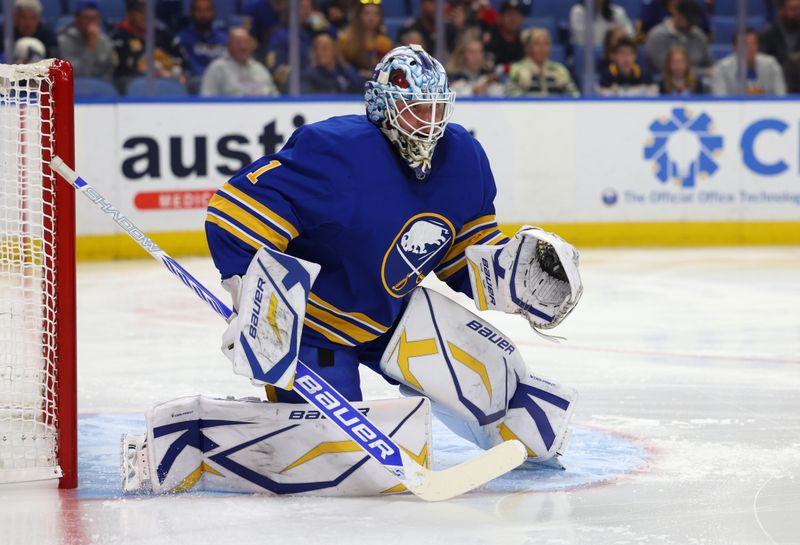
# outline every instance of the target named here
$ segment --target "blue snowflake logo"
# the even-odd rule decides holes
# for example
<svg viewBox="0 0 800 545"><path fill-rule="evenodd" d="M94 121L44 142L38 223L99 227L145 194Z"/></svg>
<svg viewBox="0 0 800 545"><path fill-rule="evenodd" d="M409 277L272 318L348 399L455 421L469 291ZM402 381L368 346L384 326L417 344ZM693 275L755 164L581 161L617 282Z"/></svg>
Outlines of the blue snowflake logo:
<svg viewBox="0 0 800 545"><path fill-rule="evenodd" d="M723 147L723 137L714 133L713 121L705 112L695 117L687 108L673 108L671 118L664 117L654 121L649 128L651 135L644 149L644 159L653 161L653 169L659 181L665 183L671 180L676 184L685 188L695 187L698 178L702 179L714 174L719 168L716 161Z"/></svg>

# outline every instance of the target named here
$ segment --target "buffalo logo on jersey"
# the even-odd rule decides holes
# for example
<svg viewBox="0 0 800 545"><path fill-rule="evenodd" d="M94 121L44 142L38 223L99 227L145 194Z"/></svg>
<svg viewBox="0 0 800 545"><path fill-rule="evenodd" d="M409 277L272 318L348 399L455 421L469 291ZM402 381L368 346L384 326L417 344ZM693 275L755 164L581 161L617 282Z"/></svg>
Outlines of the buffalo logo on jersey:
<svg viewBox="0 0 800 545"><path fill-rule="evenodd" d="M401 298L412 291L428 273L432 271L447 253L454 239L455 230L452 224L447 218L435 213L421 213L409 219L395 238L384 256L381 273L384 287L391 296Z"/></svg>

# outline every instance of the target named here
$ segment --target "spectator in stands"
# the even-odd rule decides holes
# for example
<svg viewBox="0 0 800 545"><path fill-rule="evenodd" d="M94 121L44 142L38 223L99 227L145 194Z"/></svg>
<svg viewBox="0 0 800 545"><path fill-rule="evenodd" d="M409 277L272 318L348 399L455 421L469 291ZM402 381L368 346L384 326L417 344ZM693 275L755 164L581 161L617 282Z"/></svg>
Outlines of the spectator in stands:
<svg viewBox="0 0 800 545"><path fill-rule="evenodd" d="M511 65L506 90L508 96L571 96L576 97L580 94L566 67L559 63L550 60L551 41L549 32L542 28L534 28L523 31L523 38L526 54L525 58Z"/></svg>
<svg viewBox="0 0 800 545"><path fill-rule="evenodd" d="M417 30L423 37L424 43L420 44L429 52L433 55L436 51L436 44L437 40L436 31L436 0L421 0L419 16L406 22L398 31L397 36L399 42L401 35L408 30ZM447 51L452 51L455 45L455 33L452 24L446 21L445 28L445 40Z"/></svg>
<svg viewBox="0 0 800 545"><path fill-rule="evenodd" d="M356 9L360 0L330 0L321 4L321 11L330 24L338 30L344 29L350 22L352 14Z"/></svg>
<svg viewBox="0 0 800 545"><path fill-rule="evenodd" d="M670 48L676 45L682 46L686 51L693 69L698 73L702 69L709 68L713 62L713 58L709 50L708 43L705 35L696 24L699 8L693 0L679 0L676 6L674 14L652 29L647 37L645 49L649 69L653 74L659 73L663 66L663 62Z"/></svg>
<svg viewBox="0 0 800 545"><path fill-rule="evenodd" d="M498 75L489 69L485 58L483 42L480 35L473 33L465 36L452 54L447 70L450 87L458 97L467 96L502 96L505 88L500 84Z"/></svg>
<svg viewBox="0 0 800 545"><path fill-rule="evenodd" d="M272 30L263 55L264 63L274 77L279 89L285 89L288 81L290 67L289 62L289 42L290 36L288 26L288 2L281 11L281 23ZM297 0L300 29L300 73L311 65L311 51L312 41L315 35L322 32L335 32L321 13L316 11L312 0Z"/></svg>
<svg viewBox="0 0 800 545"><path fill-rule="evenodd" d="M489 0L463 0L463 3L468 7L467 24L471 27L479 27L481 31L488 32L497 22L498 14L492 5Z"/></svg>
<svg viewBox="0 0 800 545"><path fill-rule="evenodd" d="M625 35L633 37L634 33L634 28L623 6L613 4L611 0L594 0L594 18L593 37L595 46L602 46L608 30L615 27L622 29ZM569 21L571 41L575 45L585 45L586 21L585 6L581 3L577 3L570 9Z"/></svg>
<svg viewBox="0 0 800 545"><path fill-rule="evenodd" d="M682 96L701 95L707 92L700 78L696 77L691 68L686 51L680 46L673 46L669 51L666 58L661 81L659 85L659 92L661 95L678 96Z"/></svg>
<svg viewBox="0 0 800 545"><path fill-rule="evenodd" d="M747 28L744 38L744 42L746 61L746 78L744 95L758 95L781 96L786 95L786 86L782 69L774 57L758 52L758 33L752 28ZM722 59L715 64L712 71L712 93L716 96L731 96L740 94L738 78L738 60L736 52L740 46L738 33L734 37L734 53Z"/></svg>
<svg viewBox="0 0 800 545"><path fill-rule="evenodd" d="M278 96L278 91L268 70L252 58L256 43L254 39L245 28L237 27L230 30L228 34L227 50L222 56L211 63L203 75L200 94L204 96Z"/></svg>
<svg viewBox="0 0 800 545"><path fill-rule="evenodd" d="M413 44L423 45L425 42L424 36L417 30L412 28L409 28L404 30L402 29L398 32L398 36L399 42L397 45L405 45L407 46Z"/></svg>
<svg viewBox="0 0 800 545"><path fill-rule="evenodd" d="M778 18L765 28L760 37L760 52L773 56L779 64L784 64L792 53L800 51L800 0L778 0Z"/></svg>
<svg viewBox="0 0 800 545"><path fill-rule="evenodd" d="M100 6L98 0L81 0L76 4L74 21L60 32L58 36L59 49L62 57L71 62L75 77L92 77L111 81L116 64L116 57L113 45L110 39L102 30Z"/></svg>
<svg viewBox="0 0 800 545"><path fill-rule="evenodd" d="M147 61L145 54L145 46L144 39L146 20L144 9L146 0L126 0L126 17L116 25L111 34L111 39L117 55L118 63L114 74L115 82L120 92L124 93L128 82L132 77L142 76L146 73ZM161 23L156 22L155 34L154 55L155 74L160 77L171 77L183 82L183 76L177 52L172 47L173 40Z"/></svg>
<svg viewBox="0 0 800 545"><path fill-rule="evenodd" d="M301 78L302 94L356 94L363 93L364 85L366 78L361 76L354 68L339 61L336 51L336 46L330 35L323 33L316 36L313 41L313 65L304 71Z"/></svg>
<svg viewBox="0 0 800 545"><path fill-rule="evenodd" d="M467 35L472 35L481 25L477 19L470 0L452 0L448 5L446 13L446 20L451 30L451 35L448 36L448 50L451 54L455 49Z"/></svg>
<svg viewBox="0 0 800 545"><path fill-rule="evenodd" d="M261 46L266 46L272 31L280 22L280 13L286 10L287 0L248 0L245 4L243 12L242 26L248 30Z"/></svg>
<svg viewBox="0 0 800 545"><path fill-rule="evenodd" d="M386 35L383 26L383 14L380 5L370 0L364 3L359 4L349 25L339 33L338 44L338 52L344 62L356 68L365 80L370 77L375 66L380 60L392 47L391 39Z"/></svg>
<svg viewBox="0 0 800 545"><path fill-rule="evenodd" d="M643 35L648 34L650 30L659 24L673 13L677 4L678 0L641 0L641 13L640 17L641 25L640 29ZM713 13L714 7L714 0L697 0L702 3L697 12L697 25L707 36L710 32L710 17Z"/></svg>
<svg viewBox="0 0 800 545"><path fill-rule="evenodd" d="M24 37L17 39L14 45L12 64L30 64L38 62L46 58L46 49L44 45L39 39L32 37Z"/></svg>
<svg viewBox="0 0 800 545"><path fill-rule="evenodd" d="M787 92L790 94L800 94L800 52L792 53L787 61L783 66L783 69L787 87Z"/></svg>
<svg viewBox="0 0 800 545"><path fill-rule="evenodd" d="M179 32L176 38L176 48L181 57L187 80L187 88L191 94L196 94L199 88L203 74L209 65L223 54L226 48L227 38L225 32L215 26L215 10L213 0L192 0L190 10L190 21L188 26Z"/></svg>
<svg viewBox="0 0 800 545"><path fill-rule="evenodd" d="M631 37L623 36L615 44L613 50L613 61L601 75L597 93L604 96L657 96L657 86L653 84L652 80L636 62L636 44Z"/></svg>
<svg viewBox="0 0 800 545"><path fill-rule="evenodd" d="M597 72L601 73L608 68L613 61L613 51L617 41L622 37L627 35L621 27L617 26L612 26L607 31L603 39L603 52L602 56L597 63Z"/></svg>
<svg viewBox="0 0 800 545"><path fill-rule="evenodd" d="M42 7L40 0L14 0L13 22L14 30L14 42L24 37L32 37L38 39L46 48L46 58L49 58L58 56L57 48L58 46L56 37L52 30L41 21ZM0 52L4 46L4 31L0 27Z"/></svg>
<svg viewBox="0 0 800 545"><path fill-rule="evenodd" d="M519 61L525 56L526 50L522 40L520 31L523 23L523 15L522 8L518 0L506 0L501 4L498 15L497 24L484 37L486 48L487 57L493 67L510 64Z"/></svg>

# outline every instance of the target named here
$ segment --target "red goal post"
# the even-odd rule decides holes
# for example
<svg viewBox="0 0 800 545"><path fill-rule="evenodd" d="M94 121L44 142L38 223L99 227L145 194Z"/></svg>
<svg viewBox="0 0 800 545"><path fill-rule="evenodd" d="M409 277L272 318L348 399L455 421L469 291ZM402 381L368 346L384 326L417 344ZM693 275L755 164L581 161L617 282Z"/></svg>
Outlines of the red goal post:
<svg viewBox="0 0 800 545"><path fill-rule="evenodd" d="M67 61L52 59L29 65L0 65L0 484L59 479L60 488L77 487L77 422L75 284L75 228L74 191L69 184L57 180L48 163L56 153L69 165L74 166L74 128L72 67Z"/></svg>

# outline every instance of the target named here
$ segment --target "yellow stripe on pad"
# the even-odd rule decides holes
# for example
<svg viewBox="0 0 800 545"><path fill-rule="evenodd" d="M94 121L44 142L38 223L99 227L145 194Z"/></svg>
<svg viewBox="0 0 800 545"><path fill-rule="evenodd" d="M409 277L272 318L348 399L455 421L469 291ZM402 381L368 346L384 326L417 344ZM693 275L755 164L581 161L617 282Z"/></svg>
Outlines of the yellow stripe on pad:
<svg viewBox="0 0 800 545"><path fill-rule="evenodd" d="M525 443L520 440L518 436L511 431L504 423L500 423L498 426L499 433L502 439L506 441L511 440L517 440L521 442L525 447L528 455L528 457L538 457Z"/></svg>
<svg viewBox="0 0 800 545"><path fill-rule="evenodd" d="M480 376L491 401L492 395L492 389L485 364L454 344L448 341L448 346L455 359Z"/></svg>
<svg viewBox="0 0 800 545"><path fill-rule="evenodd" d="M341 453L362 452L362 448L350 439L345 441L331 442L324 442L319 444L315 447L284 468L280 473L286 472L310 461L320 456L335 453Z"/></svg>
<svg viewBox="0 0 800 545"><path fill-rule="evenodd" d="M483 285L480 280L481 277L479 268L477 264L470 260L466 260L468 264L473 271L475 280L476 292L478 299L478 310L487 310L486 294L485 296Z"/></svg>
<svg viewBox="0 0 800 545"><path fill-rule="evenodd" d="M183 480L170 490L171 493L177 493L189 491L198 483L203 474L207 472L219 476L223 476L222 474L204 462L202 462L200 466L188 475Z"/></svg>

